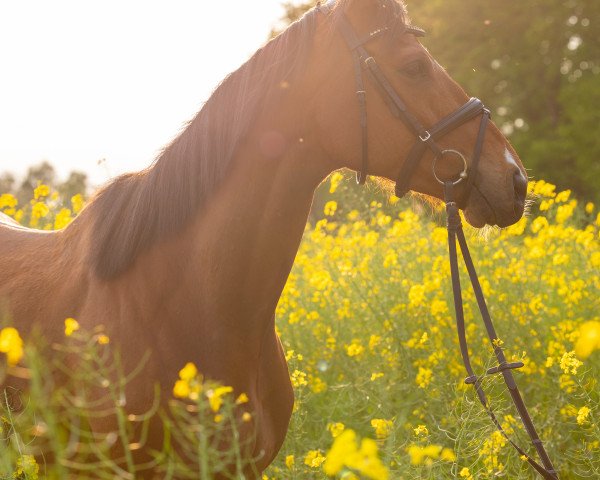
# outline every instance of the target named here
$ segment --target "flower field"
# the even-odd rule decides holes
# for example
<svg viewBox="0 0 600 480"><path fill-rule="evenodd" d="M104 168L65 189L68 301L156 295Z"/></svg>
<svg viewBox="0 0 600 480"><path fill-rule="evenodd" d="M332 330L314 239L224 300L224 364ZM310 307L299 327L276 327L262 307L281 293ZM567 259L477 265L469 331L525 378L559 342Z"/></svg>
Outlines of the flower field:
<svg viewBox="0 0 600 480"><path fill-rule="evenodd" d="M536 478L533 471L494 428L470 386L464 384L465 373L456 336L443 214L433 207L377 199L361 211L348 209L340 199L341 173L334 173L328 181L329 190L322 217L307 228L294 266L276 312L277 325L287 356L296 401L288 436L276 460L263 475L263 479L439 479ZM467 236L489 306L507 358L526 364L514 373L537 429L563 479L600 478L600 296L600 215L593 204L578 204L569 191L555 192L553 185L540 181L530 184L530 196L535 199L530 214L511 227L481 234L467 228ZM67 205L40 185L31 204L21 209L10 195L0 195L0 210L37 228L61 228L81 207L81 197ZM463 280L467 334L475 370L480 373L493 364L492 353L465 274ZM487 377L483 383L493 408L510 436L529 449L529 442L500 377ZM0 373L1 381L6 363L18 363L25 349L16 331L7 325L0 334ZM194 365L187 365L173 382L175 398L203 398ZM0 460L13 469L5 478L37 478L34 458L17 453ZM222 399L231 394L224 385L205 391L212 413L209 420L221 424ZM11 424L3 413L2 437L19 434L5 426ZM245 403L243 398L231 398L230 405ZM97 344L110 341L97 334ZM71 323L69 336L79 334Z"/></svg>

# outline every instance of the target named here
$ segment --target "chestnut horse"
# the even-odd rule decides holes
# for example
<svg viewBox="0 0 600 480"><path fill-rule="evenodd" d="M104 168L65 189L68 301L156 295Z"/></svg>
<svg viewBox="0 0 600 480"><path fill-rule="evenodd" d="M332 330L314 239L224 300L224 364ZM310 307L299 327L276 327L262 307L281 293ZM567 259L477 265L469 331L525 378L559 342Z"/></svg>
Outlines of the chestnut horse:
<svg viewBox="0 0 600 480"><path fill-rule="evenodd" d="M334 169L361 169L361 132L352 57L336 25L343 14L360 36L387 27L385 35L377 35L366 46L404 102L423 125L431 125L468 101L465 94L413 35L405 34L408 20L400 0L341 0L326 12L313 9L253 55L246 63L225 79L182 133L143 171L118 177L98 192L77 218L65 229L50 233L20 228L5 222L0 228L0 295L8 305L13 323L25 335L36 324L48 338L61 337L65 317L75 317L85 329L104 324L113 344L121 345L125 371L132 370L148 350L151 354L149 362L127 391L127 408L134 413L148 409L157 383L161 386L163 399L169 397L178 372L186 362L194 362L204 375L247 393L254 416L241 434L253 439L251 455L257 459L255 469L261 473L275 457L285 437L294 400L284 353L275 330L274 311L294 260L305 226L315 189ZM472 226L512 224L522 216L524 192L514 184L527 178L517 155L498 129L490 123L472 193L461 207ZM394 118L374 85L367 79L364 84L367 98L369 175L396 179L415 137L403 123ZM472 119L439 140L441 146L470 154L478 134L479 119ZM432 153L426 152L410 182L411 190L441 199L443 189L431 174ZM151 433L149 444L161 444Z"/></svg>

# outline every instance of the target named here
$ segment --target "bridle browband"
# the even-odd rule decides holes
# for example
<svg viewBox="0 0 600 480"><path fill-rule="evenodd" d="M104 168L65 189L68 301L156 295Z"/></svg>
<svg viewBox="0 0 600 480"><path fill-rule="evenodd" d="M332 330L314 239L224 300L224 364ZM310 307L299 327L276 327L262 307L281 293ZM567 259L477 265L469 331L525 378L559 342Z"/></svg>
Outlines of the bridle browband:
<svg viewBox="0 0 600 480"><path fill-rule="evenodd" d="M462 226L458 207L454 197L454 187L462 181L466 182L462 200L466 205L476 176L490 114L479 99L471 98L462 106L426 130L418 120L408 109L364 45L387 32L389 28L384 26L359 38L343 13L338 18L340 32L352 54L357 97L359 105L362 151L361 169L357 171L357 184L365 184L368 168L368 150L366 94L363 76L364 71L380 93L394 117L400 119L417 138L400 170L395 187L397 197L403 197L409 190L410 179L427 149L431 150L434 156L432 167L433 176L443 186L447 213L448 240L455 313L461 354L468 376L464 383L473 385L480 401L498 430L517 451L546 480L558 480L558 475L538 435L518 389L511 370L522 367L523 362L508 362L498 340L467 245ZM541 460L542 466L510 439L492 410L482 387L483 376L476 376L471 365L466 338L464 316L456 244L457 239L459 244L485 327L499 365L486 370L486 375L501 373L524 426ZM434 142L469 121L480 116L481 120L470 165L463 154L456 150L441 148ZM463 167L456 179L441 179L436 172L437 162L445 155L454 155L462 161ZM404 25L404 33L423 37L425 32L416 26ZM336 0L330 0L324 4L318 4L317 9L326 14L330 13L336 4Z"/></svg>

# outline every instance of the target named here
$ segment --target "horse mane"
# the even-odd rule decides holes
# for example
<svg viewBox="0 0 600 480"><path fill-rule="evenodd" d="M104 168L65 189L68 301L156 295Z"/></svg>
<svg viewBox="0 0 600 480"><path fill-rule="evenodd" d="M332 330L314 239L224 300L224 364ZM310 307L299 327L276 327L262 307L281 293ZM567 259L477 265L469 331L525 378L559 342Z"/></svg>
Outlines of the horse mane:
<svg viewBox="0 0 600 480"><path fill-rule="evenodd" d="M127 270L142 251L179 232L207 202L224 177L235 153L257 117L276 103L284 93L283 84L292 86L303 72L313 42L316 25L316 10L312 9L260 49L238 69L223 80L197 114L174 140L163 150L149 167L139 172L119 176L98 192L84 211L93 218L90 252L88 259L94 272L99 278L112 279ZM404 4L398 0L379 0L378 21L386 25L405 25L406 15ZM365 0L339 0L334 11L334 18L352 2Z"/></svg>
<svg viewBox="0 0 600 480"><path fill-rule="evenodd" d="M313 9L260 49L238 69L223 80L195 117L186 125L181 133L161 152L151 166L139 172L119 176L98 192L85 210L94 220L89 260L96 275L104 279L114 278L129 268L141 252L181 230L206 203L224 177L236 151L258 115L275 104L283 93L283 84L292 86L302 73L314 39L316 13Z"/></svg>
<svg viewBox="0 0 600 480"><path fill-rule="evenodd" d="M407 11L403 0L379 0L377 12L375 20L376 24L381 27L385 26L390 27L392 35L398 32L403 32L405 27L409 22ZM334 8L334 16L339 16L354 3L364 2L364 0L338 0Z"/></svg>

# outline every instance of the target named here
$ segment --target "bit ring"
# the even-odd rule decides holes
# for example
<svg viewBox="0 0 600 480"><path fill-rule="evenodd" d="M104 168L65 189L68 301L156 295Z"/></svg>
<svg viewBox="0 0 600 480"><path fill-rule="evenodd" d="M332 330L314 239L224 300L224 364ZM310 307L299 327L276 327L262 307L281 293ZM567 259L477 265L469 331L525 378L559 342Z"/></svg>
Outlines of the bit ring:
<svg viewBox="0 0 600 480"><path fill-rule="evenodd" d="M458 174L458 179L453 182L452 181L452 185L456 185L468 177L468 166L467 161L464 155L458 151L453 149L445 149L447 150L442 150L440 154L435 156L432 163L432 171L435 178L440 184L444 185L446 182L440 179L436 173L436 165L438 160L445 154L451 154L461 159L463 163L463 170Z"/></svg>

